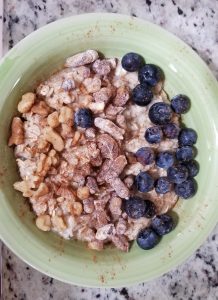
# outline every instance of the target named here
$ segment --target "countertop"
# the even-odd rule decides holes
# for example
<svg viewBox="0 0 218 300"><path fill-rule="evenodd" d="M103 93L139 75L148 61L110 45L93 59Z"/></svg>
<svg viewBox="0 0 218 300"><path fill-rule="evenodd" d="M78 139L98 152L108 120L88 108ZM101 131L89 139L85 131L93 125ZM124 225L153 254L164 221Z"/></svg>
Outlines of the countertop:
<svg viewBox="0 0 218 300"><path fill-rule="evenodd" d="M41 26L65 16L91 12L106 12L121 13L139 17L160 25L178 36L192 47L206 62L214 74L218 79L218 0L199 1L195 0L186 1L180 0L157 1L145 0L108 0L63 0L5 0L4 5L3 28L3 50L5 54L10 48L27 35ZM119 289L99 289L83 288L65 284L44 275L33 269L19 259L9 250L4 245L3 250L3 290L4 300L46 300L50 299L59 300L80 300L99 299L120 300L125 299L138 300L145 299L150 300L155 299L168 300L172 299L203 300L213 300L218 299L218 225L203 245L184 263L172 271L155 280L128 288L124 287Z"/></svg>

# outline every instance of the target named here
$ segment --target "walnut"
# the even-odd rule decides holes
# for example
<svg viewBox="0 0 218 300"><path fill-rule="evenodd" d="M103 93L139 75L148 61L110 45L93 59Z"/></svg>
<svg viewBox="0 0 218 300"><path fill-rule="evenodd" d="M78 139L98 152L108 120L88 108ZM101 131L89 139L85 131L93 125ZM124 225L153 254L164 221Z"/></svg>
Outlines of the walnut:
<svg viewBox="0 0 218 300"><path fill-rule="evenodd" d="M103 112L105 107L105 103L103 102L91 102L88 106L88 107L92 112L96 114L99 113Z"/></svg>
<svg viewBox="0 0 218 300"><path fill-rule="evenodd" d="M121 198L127 199L129 198L129 194L130 194L129 190L126 186L122 181L120 178L116 178L110 181L110 183L111 187L115 190L116 194Z"/></svg>
<svg viewBox="0 0 218 300"><path fill-rule="evenodd" d="M105 240L110 237L114 235L115 233L116 232L113 224L108 224L104 226L99 228L96 233L96 239L99 240Z"/></svg>
<svg viewBox="0 0 218 300"><path fill-rule="evenodd" d="M51 220L52 222L52 224L55 230L57 230L59 232L65 230L67 227L62 217L54 215L53 215Z"/></svg>
<svg viewBox="0 0 218 300"><path fill-rule="evenodd" d="M122 115L117 115L116 120L117 125L125 130L127 126L125 117Z"/></svg>
<svg viewBox="0 0 218 300"><path fill-rule="evenodd" d="M65 139L68 138L72 138L74 136L73 127L68 124L62 123L60 127L60 133L61 137Z"/></svg>
<svg viewBox="0 0 218 300"><path fill-rule="evenodd" d="M129 93L129 89L127 87L123 86L122 86L117 89L117 94L113 101L114 105L117 106L124 106L127 102L128 101L130 96Z"/></svg>
<svg viewBox="0 0 218 300"><path fill-rule="evenodd" d="M10 146L15 145L19 145L24 143L24 129L22 120L18 117L14 117L12 122L11 129L11 135L9 139L8 145Z"/></svg>
<svg viewBox="0 0 218 300"><path fill-rule="evenodd" d="M44 117L48 116L50 109L47 104L44 101L40 101L40 102L36 104L33 107L32 105L31 111L36 114L40 114L39 115Z"/></svg>
<svg viewBox="0 0 218 300"><path fill-rule="evenodd" d="M95 208L94 203L92 198L87 198L89 199L84 199L83 202L83 206L84 212L90 214L91 212L92 214Z"/></svg>
<svg viewBox="0 0 218 300"><path fill-rule="evenodd" d="M97 143L99 150L100 148L101 154L103 158L114 159L118 156L119 152L119 148L117 143L110 135L106 134L100 134L97 138Z"/></svg>
<svg viewBox="0 0 218 300"><path fill-rule="evenodd" d="M37 94L38 95L42 97L44 97L51 96L53 92L53 89L48 86L50 85L40 84L37 88L36 92Z"/></svg>
<svg viewBox="0 0 218 300"><path fill-rule="evenodd" d="M121 250L125 252L128 252L129 248L129 243L127 238L123 235L112 235L111 238L111 240L116 247Z"/></svg>
<svg viewBox="0 0 218 300"><path fill-rule="evenodd" d="M56 192L57 195L60 196L64 197L66 199L70 199L68 200L75 201L76 199L76 198L74 194L74 193L70 187L60 186Z"/></svg>
<svg viewBox="0 0 218 300"><path fill-rule="evenodd" d="M33 193L33 197L36 199L49 193L49 191L48 187L45 183L41 182L43 183L40 183L39 188L35 191Z"/></svg>
<svg viewBox="0 0 218 300"><path fill-rule="evenodd" d="M36 221L36 225L40 230L45 231L50 231L51 227L51 220L49 215L42 215L38 217L37 217Z"/></svg>
<svg viewBox="0 0 218 300"><path fill-rule="evenodd" d="M100 151L98 156L93 158L93 157L90 158L90 162L92 166L96 167L100 167L102 164L102 158L100 154Z"/></svg>
<svg viewBox="0 0 218 300"><path fill-rule="evenodd" d="M75 202L73 203L72 214L75 216L80 216L83 210L83 207L81 203L79 202Z"/></svg>
<svg viewBox="0 0 218 300"><path fill-rule="evenodd" d="M99 60L101 59L97 59L93 64L92 67L95 73L96 73L103 76L103 75L107 75L111 71L111 67L110 62L109 62L105 59Z"/></svg>
<svg viewBox="0 0 218 300"><path fill-rule="evenodd" d="M96 135L95 129L93 128L89 128L85 130L85 137L90 140L95 139Z"/></svg>
<svg viewBox="0 0 218 300"><path fill-rule="evenodd" d="M59 122L62 123L68 123L70 121L71 124L69 125L72 125L73 117L73 111L70 107L64 106L62 108L61 106L59 117Z"/></svg>
<svg viewBox="0 0 218 300"><path fill-rule="evenodd" d="M36 172L38 176L42 176L42 177L46 176L46 175L50 168L52 164L52 158L48 156L47 156L43 153L41 153L39 159L37 166L37 168Z"/></svg>
<svg viewBox="0 0 218 300"><path fill-rule="evenodd" d="M61 88L65 91L70 91L74 89L75 87L75 83L73 79L65 79L62 83Z"/></svg>
<svg viewBox="0 0 218 300"><path fill-rule="evenodd" d="M101 81L98 77L94 77L92 78L87 78L83 81L83 85L84 85L88 93L94 93L100 90L101 86Z"/></svg>
<svg viewBox="0 0 218 300"><path fill-rule="evenodd" d="M107 87L104 87L102 88L98 91L94 93L93 92L93 97L95 101L95 102L100 103L98 102L102 103L102 102L106 104L107 104L110 99L112 95L112 91L111 89Z"/></svg>
<svg viewBox="0 0 218 300"><path fill-rule="evenodd" d="M125 108L123 107L115 106L111 104L109 104L105 111L106 117L111 120L115 120L117 118L117 114L118 114L124 111Z"/></svg>
<svg viewBox="0 0 218 300"><path fill-rule="evenodd" d="M18 191L22 192L24 197L31 197L33 193L33 191L31 189L31 185L28 181L24 180L24 181L15 182L13 185L14 189L18 190Z"/></svg>
<svg viewBox="0 0 218 300"><path fill-rule="evenodd" d="M52 144L55 150L60 152L61 151L64 149L64 143L60 135L56 132L50 127L45 127L44 130L44 136L46 140Z"/></svg>
<svg viewBox="0 0 218 300"><path fill-rule="evenodd" d="M77 67L72 70L74 80L78 82L78 83L82 83L86 77L87 78L90 77L90 70L89 68L84 66L79 66L81 67Z"/></svg>
<svg viewBox="0 0 218 300"><path fill-rule="evenodd" d="M77 197L81 200L87 199L89 196L89 188L86 186L82 187L79 187L77 190Z"/></svg>
<svg viewBox="0 0 218 300"><path fill-rule="evenodd" d="M81 136L81 132L77 131L73 134L75 135L73 137L72 144L70 145L74 146L78 143L82 135Z"/></svg>
<svg viewBox="0 0 218 300"><path fill-rule="evenodd" d="M94 194L99 191L99 190L96 179L93 177L89 176L87 177L86 186L89 188L90 194Z"/></svg>
<svg viewBox="0 0 218 300"><path fill-rule="evenodd" d="M98 57L98 52L94 50L86 50L86 51L79 53L67 58L65 62L65 67L74 67L83 66L87 64L89 64L95 61Z"/></svg>
<svg viewBox="0 0 218 300"><path fill-rule="evenodd" d="M35 94L30 92L31 93L27 93L23 95L21 100L18 104L18 107L17 108L20 113L25 113L29 112L31 108L34 104L36 96Z"/></svg>
<svg viewBox="0 0 218 300"><path fill-rule="evenodd" d="M116 231L118 235L122 235L125 234L125 233L127 229L127 221L122 218L119 218L119 219L116 225Z"/></svg>
<svg viewBox="0 0 218 300"><path fill-rule="evenodd" d="M126 159L124 155L120 155L114 160L105 160L99 172L97 179L98 182L101 183L105 181L109 183L111 183L111 181L121 174L124 168L127 163Z"/></svg>
<svg viewBox="0 0 218 300"><path fill-rule="evenodd" d="M94 121L95 126L103 131L108 133L113 137L118 140L123 140L123 136L125 132L124 130L120 128L111 121L109 120L97 117Z"/></svg>
<svg viewBox="0 0 218 300"><path fill-rule="evenodd" d="M109 209L112 215L116 217L121 215L122 213L121 207L122 205L122 199L116 196L113 196L110 200L109 205Z"/></svg>

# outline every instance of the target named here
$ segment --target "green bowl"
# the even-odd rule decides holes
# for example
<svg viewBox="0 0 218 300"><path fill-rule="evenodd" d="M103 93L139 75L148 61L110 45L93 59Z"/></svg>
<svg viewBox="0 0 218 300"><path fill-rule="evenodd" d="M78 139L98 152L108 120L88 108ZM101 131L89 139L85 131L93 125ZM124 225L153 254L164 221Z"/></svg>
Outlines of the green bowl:
<svg viewBox="0 0 218 300"><path fill-rule="evenodd" d="M48 25L34 32L15 46L2 60L0 64L0 149L1 153L0 168L0 234L2 239L9 248L23 260L38 270L62 281L78 285L94 287L113 287L126 286L152 279L168 271L188 258L201 244L216 224L218 217L218 185L217 181L218 155L218 86L215 79L205 64L190 47L174 36L155 25L132 17L110 14L86 14L63 19ZM163 238L157 247L149 251L140 250L135 243L128 254L110 248L100 253L87 249L83 243L63 240L53 233L45 233L38 230L34 223L34 216L27 203L20 194L13 189L12 185L18 178L15 160L11 149L8 148L7 143L12 116L16 114L16 106L22 94L32 89L43 79L62 65L66 57L78 52L90 48L96 49L109 57L120 57L127 52L132 51L139 53L149 62L157 64L164 70L166 78L165 87L170 96L180 93L186 94L191 98L192 104L190 112L183 117L186 125L195 129L198 133L198 140L197 144L198 154L197 159L200 164L200 172L197 177L198 191L195 197L190 200L180 200L174 209L179 218L178 225L174 231Z"/></svg>

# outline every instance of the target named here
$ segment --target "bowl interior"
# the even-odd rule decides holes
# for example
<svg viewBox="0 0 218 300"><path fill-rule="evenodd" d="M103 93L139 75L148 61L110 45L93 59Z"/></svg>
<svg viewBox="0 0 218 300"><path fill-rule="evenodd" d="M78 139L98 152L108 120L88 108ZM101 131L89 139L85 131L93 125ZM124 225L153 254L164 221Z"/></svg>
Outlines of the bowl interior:
<svg viewBox="0 0 218 300"><path fill-rule="evenodd" d="M217 120L218 112L216 100L218 93L217 83L205 65L200 59L189 47L172 35L154 25L141 20L125 16L109 14L90 14L64 19L42 28L25 39L12 49L2 61L0 67L0 149L1 153L0 166L0 235L7 245L21 258L39 270L63 281L85 286L125 286L135 283L148 280L165 272L183 261L200 245L217 221L218 202L217 197L218 187L215 174L217 163L216 151L218 147L217 127ZM22 94L33 89L40 81L61 67L66 57L83 50L91 48L96 49L108 57L120 57L127 52L132 51L139 53L149 62L159 65L164 71L166 78L165 88L170 96L183 92L191 98L192 104L190 112L184 116L184 124L197 130L198 136L197 148L198 152L197 159L200 164L200 172L197 177L198 191L195 197L188 201L180 200L173 210L179 217L178 225L175 230L163 239L157 247L149 251L142 251L134 244L129 253L125 254L113 249L108 249L100 253L86 249L83 243L63 240L54 234L39 232L34 223L34 216L27 203L18 192L14 191L12 185L18 178L15 161L13 155L12 150L7 147L11 117L16 114L16 106Z"/></svg>

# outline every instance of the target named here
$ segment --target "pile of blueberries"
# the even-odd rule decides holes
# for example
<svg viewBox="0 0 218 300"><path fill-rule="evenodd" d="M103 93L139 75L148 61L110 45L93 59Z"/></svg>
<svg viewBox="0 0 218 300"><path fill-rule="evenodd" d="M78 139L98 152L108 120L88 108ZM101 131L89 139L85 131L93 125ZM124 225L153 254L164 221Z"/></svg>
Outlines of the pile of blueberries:
<svg viewBox="0 0 218 300"><path fill-rule="evenodd" d="M144 147L139 149L135 155L137 160L143 165L149 165L155 162L156 166L167 170L167 176L154 180L148 172L140 172L135 178L135 187L138 192L145 193L155 189L156 193L163 194L170 192L173 188L177 195L185 199L192 197L196 193L197 187L195 180L193 178L199 173L199 165L194 159L197 150L193 147L197 140L197 134L193 129L187 128L182 129L176 124L171 122L173 113L180 114L186 113L190 107L190 99L186 96L180 94L172 98L171 103L158 102L153 104L150 108L148 114L151 121L154 125L146 130L145 135L145 140L151 144L160 143L164 137L170 139L178 139L179 148L174 152L166 151L157 153L150 147ZM155 217L156 213L156 207L151 201L143 199L137 196L132 196L124 202L124 209L128 216L134 219L145 217L152 219L150 227L144 229L138 234L137 241L138 245L143 249L147 250L152 248L157 245L161 237L171 231L175 226L174 221L170 215L164 214ZM141 106L146 106L152 101L153 95L152 89L164 78L163 72L158 66L151 64L146 64L141 56L135 53L128 53L122 57L121 63L123 68L129 72L138 71L139 84L132 90L132 100L134 104Z"/></svg>

